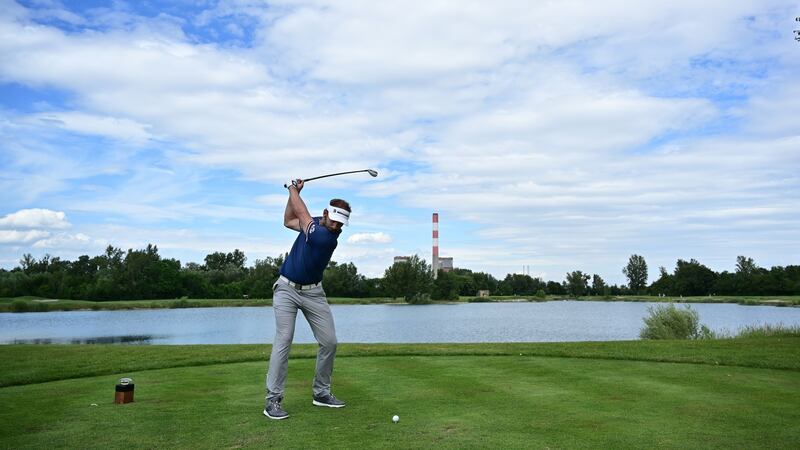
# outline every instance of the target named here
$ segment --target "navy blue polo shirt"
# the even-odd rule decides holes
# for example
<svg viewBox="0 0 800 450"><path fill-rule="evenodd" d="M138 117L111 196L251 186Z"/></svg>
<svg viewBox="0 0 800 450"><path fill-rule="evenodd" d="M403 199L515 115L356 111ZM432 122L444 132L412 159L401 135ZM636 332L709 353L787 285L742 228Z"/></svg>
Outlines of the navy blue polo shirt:
<svg viewBox="0 0 800 450"><path fill-rule="evenodd" d="M307 234L301 231L296 239L288 256L284 262L280 270L281 275L296 283L303 284L314 284L322 281L324 271L327 266L338 243L337 241L339 234L332 232L320 224L321 217L314 217Z"/></svg>

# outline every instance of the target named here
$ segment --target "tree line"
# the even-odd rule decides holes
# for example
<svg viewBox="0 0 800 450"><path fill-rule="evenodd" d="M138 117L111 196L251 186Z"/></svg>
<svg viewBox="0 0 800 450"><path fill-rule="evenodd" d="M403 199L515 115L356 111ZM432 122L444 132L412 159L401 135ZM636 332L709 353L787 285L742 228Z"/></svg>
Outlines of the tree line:
<svg viewBox="0 0 800 450"><path fill-rule="evenodd" d="M648 285L648 271L645 259L639 255L632 255L622 271L628 279L628 285L607 285L600 275L574 271L567 273L563 282L549 281L523 274L508 274L501 280L487 273L458 268L448 272L439 271L435 280L426 261L416 254L407 261L396 263L386 269L382 278L368 278L358 272L354 264L331 261L324 275L323 284L328 297L383 297L402 298L411 303L425 303L431 300L452 300L464 296L476 297L481 290L502 296L590 295L603 296L634 294L643 295L695 296L700 295L800 295L800 266L773 267L769 269L758 267L751 257L738 256L735 272L715 272L692 258L689 262L679 259L672 273L660 266L658 279ZM245 254L237 249L232 252L215 252L207 255L202 264L192 262L182 265L179 260L161 257L155 244L142 249L124 251L109 245L103 254L92 257L84 254L73 261L47 255L37 259L28 254L22 257L18 266L11 270L0 269L0 297L35 296L51 298L93 300L114 300L180 298L271 298L273 286L286 255L256 260L248 267Z"/></svg>

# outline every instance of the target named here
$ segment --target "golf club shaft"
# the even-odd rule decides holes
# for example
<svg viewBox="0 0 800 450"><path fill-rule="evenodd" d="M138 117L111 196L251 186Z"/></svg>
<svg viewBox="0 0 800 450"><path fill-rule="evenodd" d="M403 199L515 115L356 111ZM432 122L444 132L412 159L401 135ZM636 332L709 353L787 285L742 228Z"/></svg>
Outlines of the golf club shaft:
<svg viewBox="0 0 800 450"><path fill-rule="evenodd" d="M356 173L364 172L368 172L371 176L375 177L377 176L377 172L373 170L369 169L365 169L363 170L359 170L343 172L338 173L328 174L320 176L303 179L303 182L305 182L319 179L329 177L342 175ZM284 187L288 187L288 184L285 184Z"/></svg>
<svg viewBox="0 0 800 450"><path fill-rule="evenodd" d="M302 180L305 182L318 179L335 176L347 174L363 172L369 172L369 168L364 170L359 170L343 172L338 173L330 174L304 179Z"/></svg>

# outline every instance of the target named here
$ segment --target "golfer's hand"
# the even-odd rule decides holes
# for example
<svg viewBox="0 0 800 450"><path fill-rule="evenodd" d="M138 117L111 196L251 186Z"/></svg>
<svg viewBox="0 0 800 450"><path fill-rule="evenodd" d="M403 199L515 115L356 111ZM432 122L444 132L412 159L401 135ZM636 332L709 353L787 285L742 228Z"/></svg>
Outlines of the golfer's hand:
<svg viewBox="0 0 800 450"><path fill-rule="evenodd" d="M288 185L287 188L291 189L293 187L297 189L298 193L303 189L304 183L302 179L294 179L296 180L292 180Z"/></svg>

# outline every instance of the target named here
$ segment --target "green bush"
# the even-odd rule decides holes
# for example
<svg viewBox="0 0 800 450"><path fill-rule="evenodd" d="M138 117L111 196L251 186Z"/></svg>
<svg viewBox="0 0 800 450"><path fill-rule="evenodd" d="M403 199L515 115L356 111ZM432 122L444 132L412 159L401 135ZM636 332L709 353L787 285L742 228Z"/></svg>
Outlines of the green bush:
<svg viewBox="0 0 800 450"><path fill-rule="evenodd" d="M407 297L406 298L407 303L414 304L431 304L431 298L429 294L423 293L417 293Z"/></svg>
<svg viewBox="0 0 800 450"><path fill-rule="evenodd" d="M188 308L192 306L190 302L185 299L180 300L170 304L170 308Z"/></svg>
<svg viewBox="0 0 800 450"><path fill-rule="evenodd" d="M34 303L30 304L29 311L38 312L48 312L54 309L53 307L52 309L49 303L33 302Z"/></svg>
<svg viewBox="0 0 800 450"><path fill-rule="evenodd" d="M29 303L24 300L18 299L12 302L10 308L11 312L26 312L30 311Z"/></svg>
<svg viewBox="0 0 800 450"><path fill-rule="evenodd" d="M535 297L539 299L544 299L546 296L546 294L544 290L542 289L540 289L536 292Z"/></svg>
<svg viewBox="0 0 800 450"><path fill-rule="evenodd" d="M699 324L699 313L688 305L680 309L676 308L674 304L670 303L671 304L652 306L648 308L649 316L644 319L645 326L640 330L640 337L643 339L651 339L655 340L666 339L705 339L714 338L713 333L707 326Z"/></svg>

